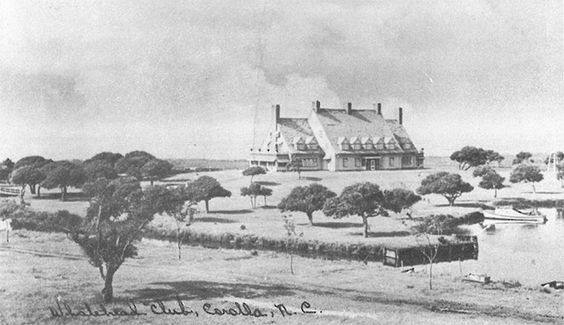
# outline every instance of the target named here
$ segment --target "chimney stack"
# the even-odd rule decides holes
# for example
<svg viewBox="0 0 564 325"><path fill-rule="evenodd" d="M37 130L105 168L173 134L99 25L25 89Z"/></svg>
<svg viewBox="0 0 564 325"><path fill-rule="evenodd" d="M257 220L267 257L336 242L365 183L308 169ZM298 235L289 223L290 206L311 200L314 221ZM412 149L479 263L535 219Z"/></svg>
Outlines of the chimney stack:
<svg viewBox="0 0 564 325"><path fill-rule="evenodd" d="M353 103L349 102L347 104L347 111L346 109L347 115L351 115L352 113L352 104Z"/></svg>
<svg viewBox="0 0 564 325"><path fill-rule="evenodd" d="M278 124L280 117L280 105L278 104L274 105L272 105L273 116L274 120L273 119L274 128L277 132L278 130Z"/></svg>
<svg viewBox="0 0 564 325"><path fill-rule="evenodd" d="M402 107L399 107L399 124L402 125L403 123L403 111Z"/></svg>
<svg viewBox="0 0 564 325"><path fill-rule="evenodd" d="M312 110L317 113L319 112L320 108L320 101L317 100L317 101L312 102Z"/></svg>
<svg viewBox="0 0 564 325"><path fill-rule="evenodd" d="M377 106L377 111L378 115L382 115L381 107L381 103L378 103Z"/></svg>

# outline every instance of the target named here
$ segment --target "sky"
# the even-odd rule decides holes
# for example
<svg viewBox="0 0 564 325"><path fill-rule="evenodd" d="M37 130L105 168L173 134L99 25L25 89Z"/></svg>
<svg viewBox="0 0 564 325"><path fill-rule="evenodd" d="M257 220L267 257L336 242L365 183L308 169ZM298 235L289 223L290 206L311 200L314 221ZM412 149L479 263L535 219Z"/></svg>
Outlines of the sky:
<svg viewBox="0 0 564 325"><path fill-rule="evenodd" d="M1 0L0 11L0 159L39 155L54 159L84 159L102 151L124 152L143 149L163 158L200 158L245 159L254 135L263 133L273 104L281 104L282 117L306 117L314 100L320 100L323 107L339 108L351 101L354 108L369 108L381 101L385 118L397 118L397 107L404 107L404 123L416 147L424 147L427 155L447 155L465 145L475 145L509 154L520 151L545 152L564 149L564 13L562 1L513 0L313 1L258 1L88 0Z"/></svg>

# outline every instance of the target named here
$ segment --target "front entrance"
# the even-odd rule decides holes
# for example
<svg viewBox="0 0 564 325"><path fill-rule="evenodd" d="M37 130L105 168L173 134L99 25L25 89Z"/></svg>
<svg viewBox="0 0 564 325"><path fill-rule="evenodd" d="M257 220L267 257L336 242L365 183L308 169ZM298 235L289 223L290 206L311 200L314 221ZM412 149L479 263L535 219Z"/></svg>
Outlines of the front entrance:
<svg viewBox="0 0 564 325"><path fill-rule="evenodd" d="M378 158L370 158L366 160L366 169L372 171L380 169L380 159Z"/></svg>

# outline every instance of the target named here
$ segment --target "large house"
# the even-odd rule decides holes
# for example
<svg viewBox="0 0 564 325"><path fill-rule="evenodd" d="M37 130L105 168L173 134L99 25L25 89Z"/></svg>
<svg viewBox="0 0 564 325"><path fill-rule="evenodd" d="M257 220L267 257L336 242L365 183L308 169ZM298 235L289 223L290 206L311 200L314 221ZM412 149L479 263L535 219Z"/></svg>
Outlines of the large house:
<svg viewBox="0 0 564 325"><path fill-rule="evenodd" d="M398 119L385 119L382 114L380 103L376 109L353 109L349 102L346 109L337 109L321 108L321 102L317 101L312 103L312 109L308 118L280 118L280 105L271 106L273 119L270 123L268 135L258 147L251 148L249 163L253 165L262 166L269 170L286 170L290 162L300 163L301 170L327 170L331 171L360 170L405 169L422 168L424 159L423 148L419 152L410 139L403 125L403 112L400 106Z"/></svg>

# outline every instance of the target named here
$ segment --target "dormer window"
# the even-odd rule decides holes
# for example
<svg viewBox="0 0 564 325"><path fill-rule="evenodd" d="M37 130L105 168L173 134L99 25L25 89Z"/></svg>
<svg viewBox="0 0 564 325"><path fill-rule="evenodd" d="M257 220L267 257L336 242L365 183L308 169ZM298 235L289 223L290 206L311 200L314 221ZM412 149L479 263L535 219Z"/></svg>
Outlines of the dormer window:
<svg viewBox="0 0 564 325"><path fill-rule="evenodd" d="M339 137L337 142L338 142L341 151L342 150L350 150L350 145L347 139L343 137Z"/></svg>
<svg viewBox="0 0 564 325"><path fill-rule="evenodd" d="M389 138L387 142L386 143L386 148L390 150L393 150L398 149L396 142L393 138Z"/></svg>
<svg viewBox="0 0 564 325"><path fill-rule="evenodd" d="M361 140L362 146L364 150L372 150L374 149L374 145L370 137L362 137Z"/></svg>
<svg viewBox="0 0 564 325"><path fill-rule="evenodd" d="M361 140L357 137L352 137L350 141L351 147L352 145L353 150L361 150L362 148Z"/></svg>
<svg viewBox="0 0 564 325"><path fill-rule="evenodd" d="M384 142L383 138L380 138L376 143L376 145L375 146L377 150L384 150L385 148Z"/></svg>
<svg viewBox="0 0 564 325"><path fill-rule="evenodd" d="M306 148L306 146L304 140L300 137L295 137L293 140L293 144L295 149L298 150L305 150Z"/></svg>
<svg viewBox="0 0 564 325"><path fill-rule="evenodd" d="M315 138L316 137L311 136L309 137L307 137L305 143L307 145L307 149L312 150L317 150L319 147L317 142Z"/></svg>

